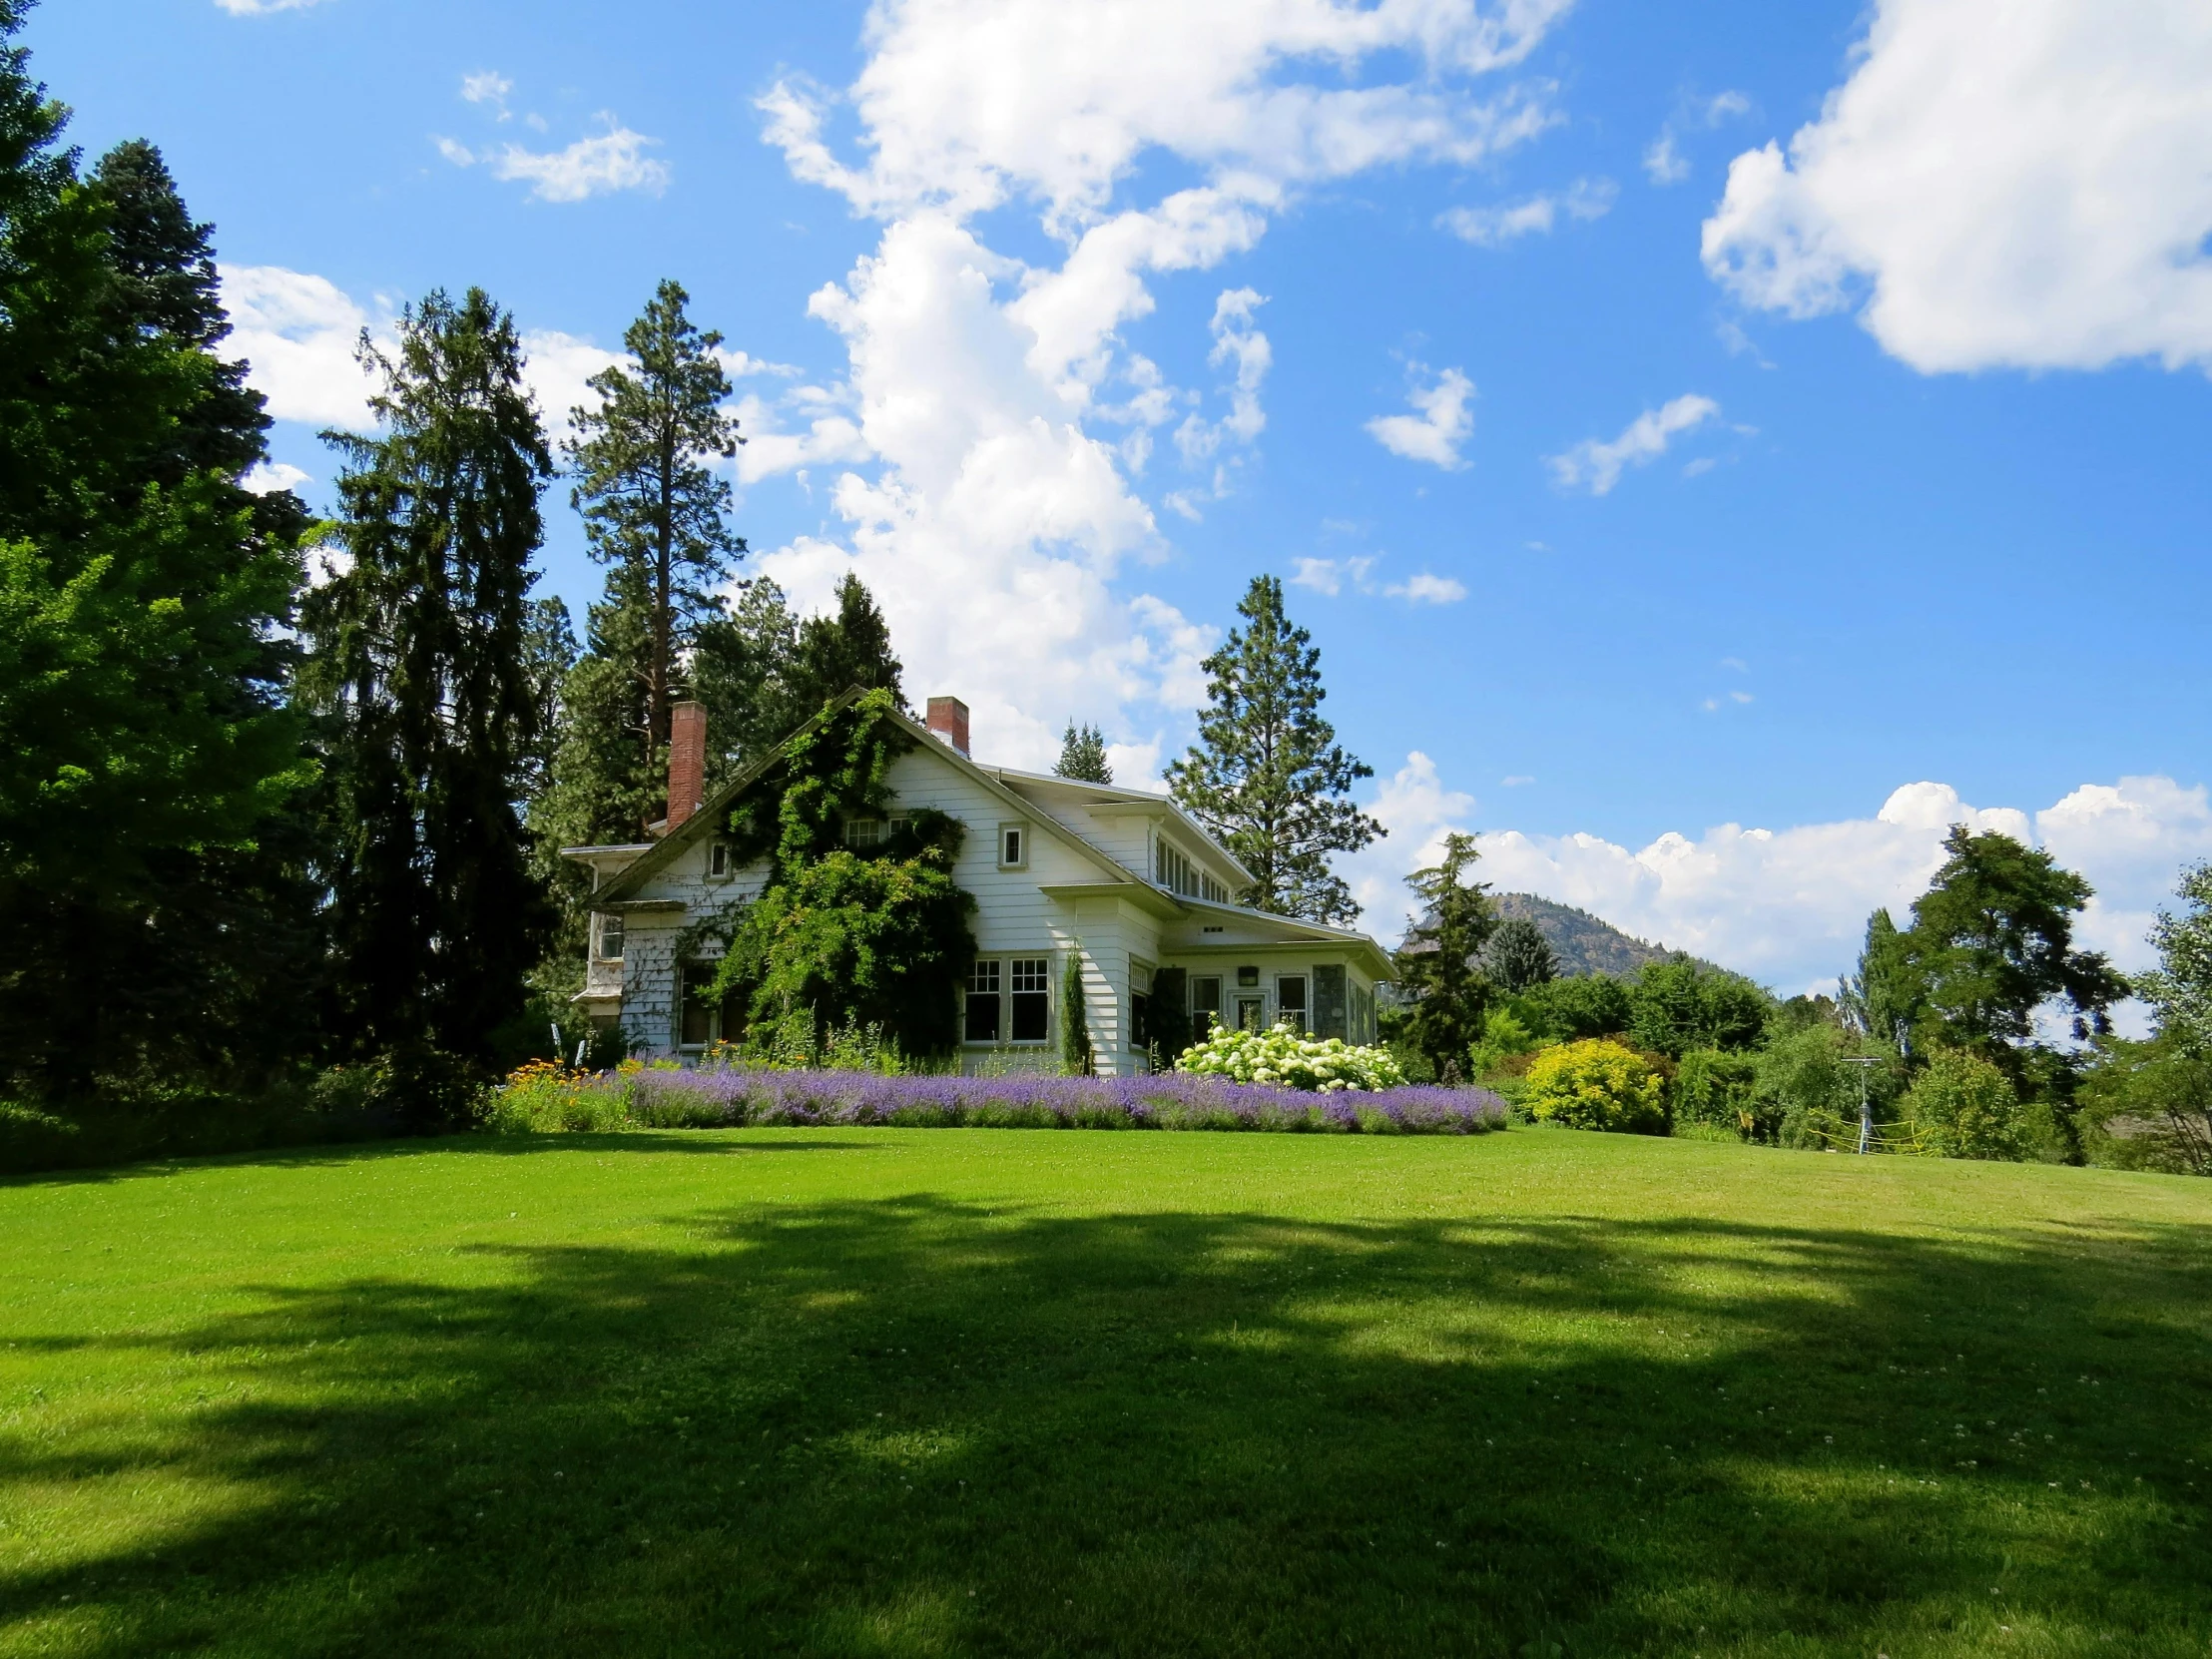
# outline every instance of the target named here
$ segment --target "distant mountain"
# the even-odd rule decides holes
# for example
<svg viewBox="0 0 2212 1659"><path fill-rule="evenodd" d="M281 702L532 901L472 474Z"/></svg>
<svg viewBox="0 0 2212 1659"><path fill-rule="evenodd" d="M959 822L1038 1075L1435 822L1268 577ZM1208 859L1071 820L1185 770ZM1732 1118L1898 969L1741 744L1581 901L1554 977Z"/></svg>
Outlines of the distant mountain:
<svg viewBox="0 0 2212 1659"><path fill-rule="evenodd" d="M1648 963L1683 958L1687 955L1633 937L1586 911L1527 893L1493 893L1492 901L1500 917L1524 917L1534 923L1550 944L1566 977L1600 973L1629 976Z"/></svg>

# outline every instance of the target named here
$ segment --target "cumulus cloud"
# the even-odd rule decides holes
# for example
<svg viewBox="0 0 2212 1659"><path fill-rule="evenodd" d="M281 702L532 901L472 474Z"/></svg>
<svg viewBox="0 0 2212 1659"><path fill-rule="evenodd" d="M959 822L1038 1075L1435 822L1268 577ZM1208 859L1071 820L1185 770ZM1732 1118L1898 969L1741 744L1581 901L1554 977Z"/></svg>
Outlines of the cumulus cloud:
<svg viewBox="0 0 2212 1659"><path fill-rule="evenodd" d="M611 114L601 115L607 131L578 140L557 152L538 153L510 143L494 151L479 152L445 137L435 141L442 156L457 166L489 165L496 179L529 182L533 198L550 203L573 203L611 192L634 190L659 196L670 183L670 171L666 163L645 155L645 150L660 143L619 124Z"/></svg>
<svg viewBox="0 0 2212 1659"><path fill-rule="evenodd" d="M1901 921L1942 861L1941 839L1953 823L2003 832L2048 849L2060 863L2083 873L2098 892L2076 928L2083 946L2108 951L2123 969L2140 969L2152 959L2142 937L2185 862L2212 855L2212 807L2206 789L2148 776L2082 787L2042 811L1972 807L1948 786L1928 782L1901 787L1872 817L1774 830L1722 825L1695 836L1669 831L1637 849L1587 833L1552 836L1509 830L1481 834L1479 875L1496 890L1528 891L1589 910L1634 935L1699 954L1791 992L1827 985L1855 963L1870 911L1887 905ZM1415 752L1369 804L1393 833L1344 864L1377 932L1393 937L1407 909L1402 874L1433 860L1446 829L1470 829L1476 803L1444 786L1429 758Z"/></svg>
<svg viewBox="0 0 2212 1659"><path fill-rule="evenodd" d="M2119 8L2084 0L2022 0L1995 13L1977 0L1881 0L1848 79L1784 148L1773 142L1735 158L1722 202L1702 230L1706 269L1744 303L1801 318L1854 308L1886 350L1924 373L2005 367L2092 369L2134 358L2212 367L2212 11L2196 0L2146 0Z"/></svg>
<svg viewBox="0 0 2212 1659"><path fill-rule="evenodd" d="M1470 404L1475 392L1472 381L1459 369L1446 367L1424 386L1416 380L1408 393L1408 402L1417 413L1375 417L1367 422L1364 429L1386 449L1403 458L1426 462L1447 470L1458 470L1467 464L1458 451L1473 429ZM1416 377L1424 371L1418 364L1412 366Z"/></svg>
<svg viewBox="0 0 2212 1659"><path fill-rule="evenodd" d="M917 689L960 693L973 708L979 752L1019 765L1049 762L1068 708L1107 722L1133 755L1166 753L1200 695L1211 632L1125 582L1168 546L1134 482L1164 436L1201 479L1178 483L1160 505L1187 518L1231 486L1235 467L1266 428L1262 394L1273 356L1253 288L1219 290L1207 329L1220 387L1210 394L1177 386L1123 336L1155 307L1155 276L1212 270L1256 245L1275 214L1310 184L1424 159L1469 164L1533 137L1552 121L1547 83L1511 75L1569 0L1439 0L1371 6L1348 0L1006 0L982 10L962 0L882 0L872 15L866 65L842 91L787 79L759 100L766 135L798 178L830 188L882 227L877 247L810 303L845 346L848 368L820 411L762 408L793 441L748 466L841 465L829 496L841 528L767 554L762 565L810 604L852 568L880 595ZM1010 258L986 242L979 217L1008 207L1029 214L1062 251L1058 261ZM1177 163L1178 189L1147 194L1137 168L1152 153ZM856 144L832 142L831 114L856 124Z"/></svg>
<svg viewBox="0 0 2212 1659"><path fill-rule="evenodd" d="M234 325L225 347L249 361L249 382L266 397L272 417L323 427L365 431L372 422L366 400L378 385L358 360L358 344L365 331L376 348L388 355L394 347L395 312L381 303L373 313L324 276L277 268L225 266L219 268L224 302ZM525 377L554 440L565 431L571 407L596 401L585 382L621 355L561 330L524 331Z"/></svg>
<svg viewBox="0 0 2212 1659"><path fill-rule="evenodd" d="M1550 234L1562 214L1577 221L1593 221L1607 214L1617 197L1617 186L1609 179L1579 180L1563 194L1541 194L1519 203L1489 208L1454 207L1438 217L1437 225L1474 246L1498 247L1529 234Z"/></svg>
<svg viewBox="0 0 2212 1659"><path fill-rule="evenodd" d="M1626 466L1646 464L1665 452L1675 437L1700 426L1720 413L1719 403L1703 395L1687 394L1674 398L1656 410L1645 410L1613 440L1588 439L1546 460L1555 481L1562 489L1583 489L1599 497L1612 491Z"/></svg>

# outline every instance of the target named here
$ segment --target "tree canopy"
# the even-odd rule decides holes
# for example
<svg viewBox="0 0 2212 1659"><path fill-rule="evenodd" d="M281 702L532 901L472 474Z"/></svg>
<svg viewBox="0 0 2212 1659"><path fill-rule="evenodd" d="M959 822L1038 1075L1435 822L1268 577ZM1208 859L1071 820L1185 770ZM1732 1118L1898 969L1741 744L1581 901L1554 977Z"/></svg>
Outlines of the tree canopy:
<svg viewBox="0 0 2212 1659"><path fill-rule="evenodd" d="M1064 735L1061 754L1053 770L1057 777L1109 786L1113 781L1112 770L1107 758L1106 744L1101 731L1094 725L1079 726L1071 720Z"/></svg>
<svg viewBox="0 0 2212 1659"><path fill-rule="evenodd" d="M1483 1015L1493 991L1477 960L1497 924L1485 885L1468 877L1479 855L1474 836L1453 831L1445 834L1439 861L1405 878L1420 902L1420 911L1394 961L1404 1006L1398 1022L1400 1038L1422 1056L1438 1079L1457 1075L1466 1067L1469 1050L1482 1034Z"/></svg>

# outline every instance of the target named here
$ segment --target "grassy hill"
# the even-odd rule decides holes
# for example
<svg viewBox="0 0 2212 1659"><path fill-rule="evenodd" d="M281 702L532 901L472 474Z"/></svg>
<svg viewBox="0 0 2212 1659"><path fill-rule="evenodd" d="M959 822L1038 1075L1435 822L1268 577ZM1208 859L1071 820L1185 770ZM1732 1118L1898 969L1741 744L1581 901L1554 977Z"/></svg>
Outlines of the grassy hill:
<svg viewBox="0 0 2212 1659"><path fill-rule="evenodd" d="M1684 954L1633 937L1589 912L1530 893L1501 893L1492 895L1497 912L1502 917L1524 917L1534 922L1550 943L1566 976L1600 973L1629 977L1648 962L1665 961Z"/></svg>
<svg viewBox="0 0 2212 1659"><path fill-rule="evenodd" d="M2202 1655L2211 1621L2212 1183L2099 1171L1838 1157L1535 1130L1465 1140L861 1129L390 1144L0 1183L0 1653L941 1654Z"/></svg>

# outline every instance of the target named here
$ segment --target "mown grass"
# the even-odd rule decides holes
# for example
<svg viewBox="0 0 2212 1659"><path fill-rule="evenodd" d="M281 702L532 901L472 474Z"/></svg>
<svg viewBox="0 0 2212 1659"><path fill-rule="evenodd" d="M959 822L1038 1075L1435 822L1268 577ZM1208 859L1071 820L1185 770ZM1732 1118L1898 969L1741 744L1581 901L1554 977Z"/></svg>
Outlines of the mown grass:
<svg viewBox="0 0 2212 1659"><path fill-rule="evenodd" d="M1551 1131L1439 1140L1021 1132L776 1130L386 1145L13 1182L0 1201L0 1653L1617 1654L2203 1654L2212 1643L2211 1438L2212 1183L2107 1172L1849 1158Z"/></svg>

